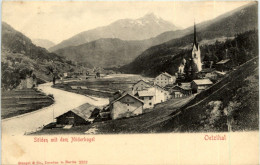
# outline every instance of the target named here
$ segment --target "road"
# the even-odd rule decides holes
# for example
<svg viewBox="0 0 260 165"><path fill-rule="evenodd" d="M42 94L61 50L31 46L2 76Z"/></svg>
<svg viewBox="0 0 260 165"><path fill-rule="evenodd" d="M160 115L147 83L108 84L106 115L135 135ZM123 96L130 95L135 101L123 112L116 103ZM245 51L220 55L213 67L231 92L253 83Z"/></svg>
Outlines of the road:
<svg viewBox="0 0 260 165"><path fill-rule="evenodd" d="M51 87L52 83L47 83L39 85L38 89L47 94L52 94L54 97L55 103L52 105L30 113L25 114L11 118L2 120L2 134L15 135L22 135L26 133L35 131L40 128L44 125L46 125L54 121L54 118L64 113L85 103L87 103L98 106L102 106L108 104L108 99L92 97L93 96L89 97L57 89Z"/></svg>

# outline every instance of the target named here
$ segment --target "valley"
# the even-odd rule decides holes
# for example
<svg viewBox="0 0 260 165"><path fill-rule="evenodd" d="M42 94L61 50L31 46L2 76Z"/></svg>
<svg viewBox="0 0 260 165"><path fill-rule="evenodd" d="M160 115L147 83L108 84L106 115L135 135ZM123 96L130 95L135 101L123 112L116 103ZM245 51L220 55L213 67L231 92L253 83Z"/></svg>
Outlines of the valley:
<svg viewBox="0 0 260 165"><path fill-rule="evenodd" d="M258 40L257 3L252 2L246 5L211 19L183 29L153 14L148 14L137 19L122 19L115 21L108 25L84 31L62 41L56 45L49 40L39 39L32 40L6 23L2 22L2 54L1 58L2 72L2 113L4 132L12 135L35 134L39 135L56 134L97 134L142 133L189 132L222 132L258 130L258 73Z"/></svg>

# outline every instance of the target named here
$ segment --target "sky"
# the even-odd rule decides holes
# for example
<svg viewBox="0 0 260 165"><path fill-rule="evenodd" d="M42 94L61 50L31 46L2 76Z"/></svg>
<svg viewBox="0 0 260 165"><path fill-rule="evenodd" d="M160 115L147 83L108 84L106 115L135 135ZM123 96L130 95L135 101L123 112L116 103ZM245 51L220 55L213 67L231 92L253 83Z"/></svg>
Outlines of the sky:
<svg viewBox="0 0 260 165"><path fill-rule="evenodd" d="M85 1L48 1L42 2L38 1L16 2L5 2L2 3L2 20L11 25L12 27L21 32L31 39L48 39L56 44L73 36L83 31L89 30L98 27L107 25L117 20L126 18L135 19L139 18L148 13L153 13L159 17L172 23L180 27L185 28L193 25L194 20L198 23L212 19L224 13L249 3L248 1L231 1L227 2L205 1L195 1L191 2L185 1L163 1L165 2L153 1L133 2L115 1L117 2Z"/></svg>

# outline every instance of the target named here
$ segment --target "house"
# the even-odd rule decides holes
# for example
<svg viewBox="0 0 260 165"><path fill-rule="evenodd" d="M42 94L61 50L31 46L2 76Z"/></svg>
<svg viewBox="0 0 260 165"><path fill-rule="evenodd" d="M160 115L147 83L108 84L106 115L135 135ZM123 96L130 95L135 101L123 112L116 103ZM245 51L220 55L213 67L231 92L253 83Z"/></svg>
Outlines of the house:
<svg viewBox="0 0 260 165"><path fill-rule="evenodd" d="M134 84L132 90L132 94L135 95L138 91L142 91L147 89L153 86L148 82L144 80L139 80L138 82Z"/></svg>
<svg viewBox="0 0 260 165"><path fill-rule="evenodd" d="M144 102L138 98L130 94L125 92L123 95L112 102L110 104L108 110L110 111L110 115L112 119L124 118L126 117L135 116L143 113L143 108Z"/></svg>
<svg viewBox="0 0 260 165"><path fill-rule="evenodd" d="M155 78L155 82L154 83L162 87L164 87L169 84L174 84L176 81L176 77L169 74L170 73L164 72L162 73Z"/></svg>
<svg viewBox="0 0 260 165"><path fill-rule="evenodd" d="M209 75L211 73L215 71L215 69L211 68L206 68L202 69L198 74L198 77L202 79L203 78L205 78L207 74Z"/></svg>
<svg viewBox="0 0 260 165"><path fill-rule="evenodd" d="M191 87L193 92L196 93L198 93L206 89L212 85L214 83L212 82L208 79L196 79L198 80L193 80L191 83Z"/></svg>
<svg viewBox="0 0 260 165"><path fill-rule="evenodd" d="M232 61L229 59L224 59L226 60L222 60L217 63L216 64L216 70L217 70L222 72L227 71L231 69L232 69Z"/></svg>
<svg viewBox="0 0 260 165"><path fill-rule="evenodd" d="M164 89L168 91L170 93L171 93L171 89L176 85L173 84L169 84L165 86Z"/></svg>
<svg viewBox="0 0 260 165"><path fill-rule="evenodd" d="M173 98L178 98L191 95L192 93L192 91L190 87L187 88L186 86L179 86L177 85L173 87L171 91L171 94Z"/></svg>
<svg viewBox="0 0 260 165"><path fill-rule="evenodd" d="M155 92L151 87L151 90L138 91L136 95L139 99L143 101L144 105L143 106L144 109L151 108L153 108L155 103Z"/></svg>
<svg viewBox="0 0 260 165"><path fill-rule="evenodd" d="M87 103L85 104L83 104L83 105L73 109L57 117L56 118L56 124L59 125L72 125L74 126L88 124L92 122L98 116L101 109L102 108L91 105Z"/></svg>
<svg viewBox="0 0 260 165"><path fill-rule="evenodd" d="M155 89L155 104L164 102L171 98L170 92L168 91L164 88L156 84L152 87Z"/></svg>

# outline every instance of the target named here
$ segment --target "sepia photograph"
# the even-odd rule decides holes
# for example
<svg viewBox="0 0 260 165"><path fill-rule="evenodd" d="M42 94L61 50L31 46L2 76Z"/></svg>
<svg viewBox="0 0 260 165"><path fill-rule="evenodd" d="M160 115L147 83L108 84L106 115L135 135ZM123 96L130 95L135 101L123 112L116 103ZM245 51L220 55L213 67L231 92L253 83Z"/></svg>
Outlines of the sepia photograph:
<svg viewBox="0 0 260 165"><path fill-rule="evenodd" d="M31 139L27 147L32 145L35 151L39 144L54 142L56 136L58 143L69 142L71 149L74 143L84 142L94 144L99 135L119 138L123 136L132 137L144 136L148 139L163 135L178 137L178 144L182 143L180 139L190 135L199 135L204 142L214 141L230 143L231 134L249 133L253 132L254 146L259 147L258 135L259 131L259 62L258 5L258 1L109 1L2 1L1 50L1 114L2 154L5 153L2 163L6 165L17 158L17 164L89 164L89 162L82 160L55 163L50 160L35 162L28 160L19 162L19 154L26 155L28 151L17 152L17 148L10 150L10 146L22 145L21 139ZM252 158L248 162L258 163L258 159ZM154 163L165 162L158 158ZM205 163L218 164L212 160ZM182 164L193 164L183 160ZM253 155L258 157L259 149ZM219 164L233 164L225 161ZM159 140L167 141L163 136ZM113 164L113 161L101 164ZM11 161L9 153L14 157ZM123 164L129 164L126 159ZM131 161L132 165L138 162Z"/></svg>

